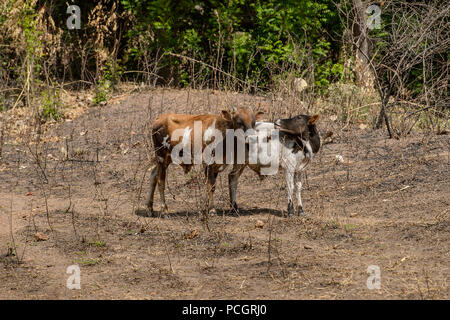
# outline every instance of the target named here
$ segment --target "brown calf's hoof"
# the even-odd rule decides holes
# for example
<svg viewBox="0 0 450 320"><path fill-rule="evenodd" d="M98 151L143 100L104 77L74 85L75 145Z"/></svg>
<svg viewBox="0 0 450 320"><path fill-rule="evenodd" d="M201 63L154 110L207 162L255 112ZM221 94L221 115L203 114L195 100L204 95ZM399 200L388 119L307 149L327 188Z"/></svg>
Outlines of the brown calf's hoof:
<svg viewBox="0 0 450 320"><path fill-rule="evenodd" d="M169 215L168 207L165 205L162 211L161 216L161 217L165 219L169 218L169 217L168 213Z"/></svg>

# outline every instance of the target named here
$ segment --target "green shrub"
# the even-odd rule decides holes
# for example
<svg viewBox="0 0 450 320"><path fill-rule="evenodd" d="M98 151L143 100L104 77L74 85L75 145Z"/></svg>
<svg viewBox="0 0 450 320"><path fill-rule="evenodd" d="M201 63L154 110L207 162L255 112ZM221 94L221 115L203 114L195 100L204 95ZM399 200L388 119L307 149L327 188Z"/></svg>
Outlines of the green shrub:
<svg viewBox="0 0 450 320"><path fill-rule="evenodd" d="M99 84L96 89L94 98L93 99L94 104L97 105L101 103L102 102L107 101L111 88L112 85L110 80L106 79L99 81Z"/></svg>
<svg viewBox="0 0 450 320"><path fill-rule="evenodd" d="M41 100L40 98L41 104L41 120L45 122L49 120L60 121L63 117L63 105L61 100L59 96L59 90L54 90L50 89L41 91Z"/></svg>

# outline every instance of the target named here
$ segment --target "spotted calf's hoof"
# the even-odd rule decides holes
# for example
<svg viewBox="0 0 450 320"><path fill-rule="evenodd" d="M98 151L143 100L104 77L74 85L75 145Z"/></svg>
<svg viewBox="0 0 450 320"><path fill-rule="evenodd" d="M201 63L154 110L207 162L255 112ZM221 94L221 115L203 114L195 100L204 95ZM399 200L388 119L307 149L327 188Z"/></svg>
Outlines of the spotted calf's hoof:
<svg viewBox="0 0 450 320"><path fill-rule="evenodd" d="M294 217L294 209L293 204L290 200L289 202L288 207L288 216L290 217Z"/></svg>
<svg viewBox="0 0 450 320"><path fill-rule="evenodd" d="M216 215L216 213L217 213L215 208L211 208L210 210L209 208L208 214L209 212L209 216L211 216L211 217Z"/></svg>
<svg viewBox="0 0 450 320"><path fill-rule="evenodd" d="M304 217L306 216L306 214L303 210L302 206L298 206L298 215Z"/></svg>
<svg viewBox="0 0 450 320"><path fill-rule="evenodd" d="M164 219L168 219L169 217L169 215L167 213L163 212L154 212L153 215L153 217Z"/></svg>

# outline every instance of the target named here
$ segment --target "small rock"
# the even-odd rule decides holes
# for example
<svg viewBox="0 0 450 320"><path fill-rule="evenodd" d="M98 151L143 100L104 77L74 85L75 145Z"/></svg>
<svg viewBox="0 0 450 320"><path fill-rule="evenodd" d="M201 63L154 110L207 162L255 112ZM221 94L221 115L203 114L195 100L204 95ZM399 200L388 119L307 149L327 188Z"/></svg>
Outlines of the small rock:
<svg viewBox="0 0 450 320"><path fill-rule="evenodd" d="M359 129L363 130L367 128L369 126L367 124L363 123L362 122L359 126Z"/></svg>
<svg viewBox="0 0 450 320"><path fill-rule="evenodd" d="M258 228L262 229L264 226L264 222L260 220L257 220L256 224L255 225L255 229L259 229Z"/></svg>
<svg viewBox="0 0 450 320"><path fill-rule="evenodd" d="M336 155L335 157L336 161L340 163L344 163L344 158L340 155Z"/></svg>
<svg viewBox="0 0 450 320"><path fill-rule="evenodd" d="M193 231L189 233L184 236L185 239L192 239L198 236L199 232L199 231L200 230L197 229L193 230Z"/></svg>
<svg viewBox="0 0 450 320"><path fill-rule="evenodd" d="M48 236L42 233L38 232L34 235L34 236L37 242L38 241L46 241L50 238Z"/></svg>

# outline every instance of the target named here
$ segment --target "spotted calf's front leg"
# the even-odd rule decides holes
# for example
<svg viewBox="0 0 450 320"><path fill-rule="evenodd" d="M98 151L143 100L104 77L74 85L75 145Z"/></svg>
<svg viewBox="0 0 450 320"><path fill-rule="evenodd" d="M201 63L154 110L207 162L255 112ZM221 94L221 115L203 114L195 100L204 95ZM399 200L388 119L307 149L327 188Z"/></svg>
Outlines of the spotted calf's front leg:
<svg viewBox="0 0 450 320"><path fill-rule="evenodd" d="M295 175L296 186L298 206L298 211L297 211L299 216L304 216L306 215L303 210L302 205L301 191L302 191L301 172L296 172Z"/></svg>
<svg viewBox="0 0 450 320"><path fill-rule="evenodd" d="M293 170L286 168L286 178L288 197L288 216L290 217L294 217L293 197L294 187L294 170Z"/></svg>

